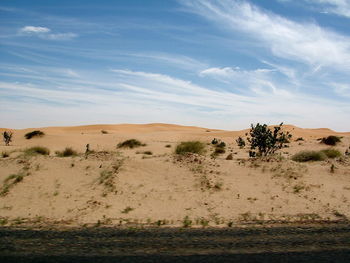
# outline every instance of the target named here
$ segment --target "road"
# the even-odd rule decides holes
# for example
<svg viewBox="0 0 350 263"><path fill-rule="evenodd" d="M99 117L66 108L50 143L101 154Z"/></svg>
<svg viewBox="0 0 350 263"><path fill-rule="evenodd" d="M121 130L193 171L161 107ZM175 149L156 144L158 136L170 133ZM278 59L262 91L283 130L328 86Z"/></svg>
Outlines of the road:
<svg viewBox="0 0 350 263"><path fill-rule="evenodd" d="M338 223L337 224L260 227L229 228L221 229L173 229L169 228L139 229L96 228L63 230L34 230L0 227L0 262L130 262L350 262L350 223Z"/></svg>

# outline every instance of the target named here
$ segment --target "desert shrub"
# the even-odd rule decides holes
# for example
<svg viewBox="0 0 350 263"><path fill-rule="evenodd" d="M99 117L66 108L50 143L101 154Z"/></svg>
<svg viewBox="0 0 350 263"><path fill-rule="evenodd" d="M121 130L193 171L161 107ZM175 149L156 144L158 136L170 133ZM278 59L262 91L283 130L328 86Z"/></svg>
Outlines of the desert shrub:
<svg viewBox="0 0 350 263"><path fill-rule="evenodd" d="M48 155L50 154L50 150L48 148L40 146L37 146L29 148L24 151L25 155Z"/></svg>
<svg viewBox="0 0 350 263"><path fill-rule="evenodd" d="M10 142L12 142L12 139L13 133L9 131L5 131L2 133L3 137L3 141L4 141L6 146L9 146Z"/></svg>
<svg viewBox="0 0 350 263"><path fill-rule="evenodd" d="M171 146L172 145L168 144L164 147L169 148L171 148Z"/></svg>
<svg viewBox="0 0 350 263"><path fill-rule="evenodd" d="M233 155L231 152L226 158L226 160L233 160Z"/></svg>
<svg viewBox="0 0 350 263"><path fill-rule="evenodd" d="M7 195L10 189L11 188L16 184L22 181L25 176L27 176L28 175L23 173L20 173L16 174L12 174L5 178L3 186L0 189L0 196L4 196Z"/></svg>
<svg viewBox="0 0 350 263"><path fill-rule="evenodd" d="M132 148L130 149L142 146L145 146L145 144L143 144L139 141L135 139L131 139L127 140L118 144L117 147L118 148Z"/></svg>
<svg viewBox="0 0 350 263"><path fill-rule="evenodd" d="M299 137L294 141L303 141L305 140L301 137Z"/></svg>
<svg viewBox="0 0 350 263"><path fill-rule="evenodd" d="M341 156L342 155L340 151L339 150L330 148L331 149L327 149L320 151L323 153L329 158L336 158Z"/></svg>
<svg viewBox="0 0 350 263"><path fill-rule="evenodd" d="M225 142L221 142L216 146L220 148L225 148L226 147L226 143Z"/></svg>
<svg viewBox="0 0 350 263"><path fill-rule="evenodd" d="M182 142L176 146L175 153L178 154L194 153L199 154L203 153L205 149L205 145L203 142L197 141L185 141L187 142Z"/></svg>
<svg viewBox="0 0 350 263"><path fill-rule="evenodd" d="M41 137L45 135L45 133L39 130L34 130L36 131L29 132L24 135L26 139L30 139L34 137Z"/></svg>
<svg viewBox="0 0 350 263"><path fill-rule="evenodd" d="M272 154L277 150L282 148L289 140L293 136L289 132L285 132L281 131L283 123L278 126L274 127L271 131L266 124L261 125L259 123L255 125L257 126L251 125L250 133L250 137L247 139L250 144L250 148L249 155L251 157L262 156L266 156Z"/></svg>
<svg viewBox="0 0 350 263"><path fill-rule="evenodd" d="M143 154L147 155L151 155L154 154L150 151L144 151Z"/></svg>
<svg viewBox="0 0 350 263"><path fill-rule="evenodd" d="M332 136L325 137L321 139L321 143L323 143L327 145L331 145L333 146L337 144L339 142L341 142L341 138L340 137L331 135Z"/></svg>
<svg viewBox="0 0 350 263"><path fill-rule="evenodd" d="M9 153L5 151L1 153L1 157L4 158L5 158L9 157Z"/></svg>
<svg viewBox="0 0 350 263"><path fill-rule="evenodd" d="M75 150L70 147L66 147L63 151L57 151L55 152L58 157L64 157L75 156L79 154L75 151Z"/></svg>
<svg viewBox="0 0 350 263"><path fill-rule="evenodd" d="M216 147L214 153L215 154L221 154L225 153L225 148L220 147Z"/></svg>
<svg viewBox="0 0 350 263"><path fill-rule="evenodd" d="M302 151L292 156L292 160L298 162L318 161L322 161L326 159L327 158L326 154L320 151Z"/></svg>
<svg viewBox="0 0 350 263"><path fill-rule="evenodd" d="M215 145L218 144L218 141L215 137L211 142L211 144Z"/></svg>
<svg viewBox="0 0 350 263"><path fill-rule="evenodd" d="M104 134L108 134L108 131L104 130L101 130L101 133Z"/></svg>
<svg viewBox="0 0 350 263"><path fill-rule="evenodd" d="M237 145L241 148L241 149L245 147L246 144L244 139L242 137L238 137L236 140Z"/></svg>

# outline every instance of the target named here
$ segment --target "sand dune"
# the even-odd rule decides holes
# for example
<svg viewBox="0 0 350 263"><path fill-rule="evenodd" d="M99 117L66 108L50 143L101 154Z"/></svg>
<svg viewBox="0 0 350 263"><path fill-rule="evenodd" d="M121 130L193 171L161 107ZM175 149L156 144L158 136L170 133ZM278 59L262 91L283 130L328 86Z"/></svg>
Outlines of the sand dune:
<svg viewBox="0 0 350 263"><path fill-rule="evenodd" d="M0 145L0 152L7 152L10 157L0 158L0 186L2 190L10 174L24 174L23 180L11 186L8 192L0 197L0 214L1 222L9 224L18 224L28 221L39 223L58 221L64 225L105 224L117 225L124 224L162 224L180 227L187 218L195 226L226 226L230 224L260 220L337 220L350 217L350 164L349 157L302 164L294 162L289 158L295 153L302 150L318 150L328 148L316 139L330 135L343 136L342 141L337 147L343 154L350 145L350 133L338 133L328 129L304 129L289 125L283 127L294 135L290 147L280 150L282 158L268 161L253 161L248 158L248 149L239 149L234 140L239 136L243 136L250 130L230 131L158 123L146 124L93 125L70 127L49 127L14 130L14 139L11 146ZM209 144L204 155L181 158L173 153L178 142L187 140L200 140ZM25 156L22 151L29 147L40 145L50 149L50 156ZM227 143L226 153L212 158L213 147L210 143L213 138L219 138ZM134 149L116 149L117 144L129 138L136 138L147 145ZM66 147L72 147L80 154L75 157L57 157L54 151L61 151ZM37 129L43 131L45 136L28 140L24 138L24 134ZM85 156L86 144L89 144L94 153ZM233 153L233 160L225 160L229 153ZM299 137L303 137L304 141L294 141ZM151 156L142 152L152 152ZM331 165L335 167L331 173Z"/></svg>

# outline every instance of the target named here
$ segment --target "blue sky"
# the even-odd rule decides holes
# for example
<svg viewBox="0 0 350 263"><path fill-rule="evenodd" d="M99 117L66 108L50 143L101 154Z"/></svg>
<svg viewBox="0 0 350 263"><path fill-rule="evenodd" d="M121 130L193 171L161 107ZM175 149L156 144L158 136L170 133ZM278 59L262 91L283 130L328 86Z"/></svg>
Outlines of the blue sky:
<svg viewBox="0 0 350 263"><path fill-rule="evenodd" d="M327 127L340 131L350 131L350 0L195 0L139 0L97 1L35 0L31 1L1 0L0 6L0 127L14 128L105 123L141 123L160 122L228 129L247 129L251 123L261 122L275 124L282 122L310 128Z"/></svg>

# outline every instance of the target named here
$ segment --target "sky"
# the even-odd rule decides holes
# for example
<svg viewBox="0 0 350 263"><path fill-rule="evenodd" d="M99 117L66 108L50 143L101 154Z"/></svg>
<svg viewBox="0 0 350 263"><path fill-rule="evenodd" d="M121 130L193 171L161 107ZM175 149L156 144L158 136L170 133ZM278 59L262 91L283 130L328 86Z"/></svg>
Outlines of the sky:
<svg viewBox="0 0 350 263"><path fill-rule="evenodd" d="M168 123L234 130L249 128L252 123L278 124L282 122L306 128L328 127L338 131L350 131L350 0L115 0L68 0L0 0L0 127L17 128L95 124L140 123Z"/></svg>

